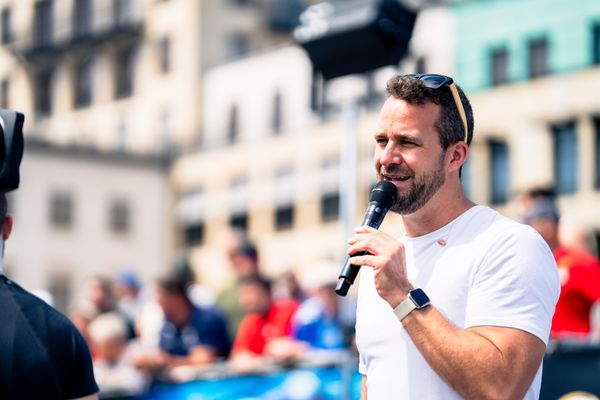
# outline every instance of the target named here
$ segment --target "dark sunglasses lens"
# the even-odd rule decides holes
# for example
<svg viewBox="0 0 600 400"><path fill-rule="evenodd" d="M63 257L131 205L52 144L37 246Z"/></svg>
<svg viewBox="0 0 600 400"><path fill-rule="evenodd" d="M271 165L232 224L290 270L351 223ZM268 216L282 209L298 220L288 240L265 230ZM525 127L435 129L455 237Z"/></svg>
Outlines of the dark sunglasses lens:
<svg viewBox="0 0 600 400"><path fill-rule="evenodd" d="M418 78L423 81L427 87L435 89L439 88L446 84L449 84L451 81L451 79L445 76L437 75L423 75Z"/></svg>

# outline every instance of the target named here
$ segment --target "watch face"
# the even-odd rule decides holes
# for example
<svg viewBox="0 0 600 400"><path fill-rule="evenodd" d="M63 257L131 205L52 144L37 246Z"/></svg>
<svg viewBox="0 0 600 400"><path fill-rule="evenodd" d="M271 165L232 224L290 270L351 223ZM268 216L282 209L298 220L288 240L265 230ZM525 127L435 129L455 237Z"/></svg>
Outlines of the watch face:
<svg viewBox="0 0 600 400"><path fill-rule="evenodd" d="M412 291L411 291L409 295L418 308L421 308L426 306L429 304L430 300L428 297L422 289L416 289Z"/></svg>

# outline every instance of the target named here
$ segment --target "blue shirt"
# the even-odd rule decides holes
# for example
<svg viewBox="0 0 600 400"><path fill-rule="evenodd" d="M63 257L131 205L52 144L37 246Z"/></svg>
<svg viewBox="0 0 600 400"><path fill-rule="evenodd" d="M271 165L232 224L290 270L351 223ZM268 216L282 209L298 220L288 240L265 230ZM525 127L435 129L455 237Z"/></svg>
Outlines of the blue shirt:
<svg viewBox="0 0 600 400"><path fill-rule="evenodd" d="M166 319L160 333L159 344L160 348L170 354L175 355L184 356L188 355L191 349L196 346L203 346L210 347L214 349L218 357L226 358L229 353L231 344L227 332L224 318L215 309L194 307L190 317L185 326L178 328L171 322Z"/></svg>
<svg viewBox="0 0 600 400"><path fill-rule="evenodd" d="M298 340L308 343L312 348L332 350L333 349L340 349L344 348L344 329L341 323L336 318L332 318L326 315L322 303L316 299L312 298L304 302L296 314L293 324L293 337Z"/></svg>

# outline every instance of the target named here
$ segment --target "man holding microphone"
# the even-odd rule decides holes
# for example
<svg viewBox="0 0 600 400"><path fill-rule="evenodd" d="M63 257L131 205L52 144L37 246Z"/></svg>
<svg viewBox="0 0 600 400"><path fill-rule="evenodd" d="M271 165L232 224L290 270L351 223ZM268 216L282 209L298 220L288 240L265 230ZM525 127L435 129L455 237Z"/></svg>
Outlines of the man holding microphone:
<svg viewBox="0 0 600 400"><path fill-rule="evenodd" d="M466 159L473 132L473 118L470 103L451 78L440 75L405 75L392 77L387 84L388 98L381 111L377 128L374 133L375 145L374 165L379 179L391 182L397 188L397 196L391 210L402 215L406 234L399 240L369 227L358 227L349 242L352 264L366 266L361 272L357 312L356 339L360 355L359 371L363 374L362 399L535 399L539 397L541 378L541 365L549 335L552 317L559 292L558 276L552 254L540 236L531 228L508 219L487 207L475 204L466 198L460 182L460 170Z"/></svg>

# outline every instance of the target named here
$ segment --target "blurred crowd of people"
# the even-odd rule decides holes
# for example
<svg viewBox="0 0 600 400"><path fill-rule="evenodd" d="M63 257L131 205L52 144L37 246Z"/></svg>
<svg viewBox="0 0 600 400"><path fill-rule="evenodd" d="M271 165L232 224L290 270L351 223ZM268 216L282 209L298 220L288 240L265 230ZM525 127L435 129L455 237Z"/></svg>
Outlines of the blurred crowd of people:
<svg viewBox="0 0 600 400"><path fill-rule="evenodd" d="M300 361L325 359L338 356L342 352L355 349L354 340L355 309L352 297L340 298L334 293L338 266L326 261L314 265L301 285L295 274L289 271L271 281L261 271L257 249L242 233L236 231L225 251L234 273L234 279L219 293L213 293L199 282L188 262L181 261L156 278L151 287L143 287L135 274L125 271L114 277L90 277L86 284L83 300L69 310L68 315L88 342L92 353L96 378L103 392L141 393L154 381L184 381L195 378L195 373L221 364L236 374L254 373L274 364L288 366ZM575 229L573 224L560 218L553 190L540 188L521 193L517 202L522 221L538 231L555 255L561 284L561 292L553 320L551 334L553 339L600 340L600 265L581 230Z"/></svg>
<svg viewBox="0 0 600 400"><path fill-rule="evenodd" d="M524 223L533 227L544 239L553 253L557 265L561 287L561 291L552 321L551 334L551 339L596 340L600 340L600 262L593 254L596 250L590 240L585 228L570 220L561 218L556 203L555 191L551 188L535 188L522 193L519 198L520 213Z"/></svg>
<svg viewBox="0 0 600 400"><path fill-rule="evenodd" d="M112 278L96 276L87 280L82 301L68 311L68 315L88 342L92 353L96 379L102 391L133 394L144 392L153 381L177 382L193 379L197 373L219 365L236 374L254 373L272 365L291 366L298 362L331 359L352 348L355 320L352 296L343 299L334 294L338 267L328 262L315 264L303 285L290 270L272 281L261 272L257 248L238 231L226 250L235 278L221 292L214 295L206 286L201 286L187 260L179 262L154 280L152 287L144 288L134 273L124 272Z"/></svg>

